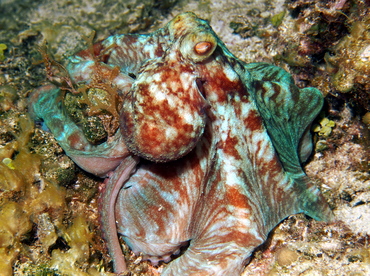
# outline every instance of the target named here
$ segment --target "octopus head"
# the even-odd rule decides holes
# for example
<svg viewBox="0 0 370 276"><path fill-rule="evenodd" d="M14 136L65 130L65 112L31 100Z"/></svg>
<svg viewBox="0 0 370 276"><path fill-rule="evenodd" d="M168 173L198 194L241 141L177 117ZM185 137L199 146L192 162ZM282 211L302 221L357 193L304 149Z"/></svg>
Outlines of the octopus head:
<svg viewBox="0 0 370 276"><path fill-rule="evenodd" d="M127 146L133 153L151 161L160 162L165 162L177 159L185 155L193 149L203 133L206 122L206 109L208 104L202 92L202 83L200 74L197 69L197 65L210 59L217 46L217 39L214 33L204 21L197 18L187 17L182 20L181 14L169 24L169 41L164 50L163 55L145 60L138 71L137 77L131 88L125 96L123 109L121 117L121 129Z"/></svg>

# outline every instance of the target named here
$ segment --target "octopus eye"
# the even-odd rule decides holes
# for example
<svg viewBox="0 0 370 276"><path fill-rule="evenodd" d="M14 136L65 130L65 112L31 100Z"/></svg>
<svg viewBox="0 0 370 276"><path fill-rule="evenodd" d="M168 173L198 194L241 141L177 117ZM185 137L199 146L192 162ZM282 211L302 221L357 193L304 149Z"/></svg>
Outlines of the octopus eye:
<svg viewBox="0 0 370 276"><path fill-rule="evenodd" d="M194 47L194 51L199 55L203 55L207 54L211 49L212 51L213 46L211 42L205 41L200 41L202 42L198 42Z"/></svg>
<svg viewBox="0 0 370 276"><path fill-rule="evenodd" d="M196 63L201 62L205 60L211 56L215 49L217 45L217 40L214 34L209 31L200 31L198 32L191 33L184 37L181 42L180 49L181 54L186 58L191 61Z"/></svg>

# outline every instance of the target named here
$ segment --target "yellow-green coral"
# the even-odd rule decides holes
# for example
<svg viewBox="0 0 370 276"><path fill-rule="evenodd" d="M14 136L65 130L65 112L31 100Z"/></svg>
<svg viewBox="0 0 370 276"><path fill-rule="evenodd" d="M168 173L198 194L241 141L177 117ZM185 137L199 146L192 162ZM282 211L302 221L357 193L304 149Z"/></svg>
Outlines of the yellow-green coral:
<svg viewBox="0 0 370 276"><path fill-rule="evenodd" d="M0 79L0 110L7 111L15 107L15 102L17 99L18 98L17 91L13 86L9 85L2 85ZM0 54L1 56L1 52Z"/></svg>
<svg viewBox="0 0 370 276"><path fill-rule="evenodd" d="M327 137L331 134L332 130L335 126L335 122L325 117L318 123L321 125L318 125L314 126L313 131L317 133L318 133L318 135L323 137Z"/></svg>
<svg viewBox="0 0 370 276"><path fill-rule="evenodd" d="M59 186L56 177L48 177L45 173L44 157L33 152L35 146L32 142L34 131L34 124L29 117L22 114L14 120L15 126L11 133L14 139L0 145L0 275L100 275L112 275L104 271L100 259L91 257L97 250L101 250L99 242L93 241L96 229L91 223L96 217L93 212L91 218L85 211L75 216L65 200L75 195L72 191ZM57 242L60 238L66 242L66 248L59 248ZM86 207L82 210L86 211Z"/></svg>
<svg viewBox="0 0 370 276"><path fill-rule="evenodd" d="M0 270L3 276L4 275L13 275L12 270L13 272L12 265L16 258L19 253L18 250L10 249L4 247L0 247L0 257L1 255L0 262Z"/></svg>
<svg viewBox="0 0 370 276"><path fill-rule="evenodd" d="M15 169L13 162L14 161L10 158L7 157L3 159L2 162L4 164L9 168L13 170Z"/></svg>
<svg viewBox="0 0 370 276"><path fill-rule="evenodd" d="M361 21L355 22L352 26L350 35L343 38L332 50L333 55L325 54L325 60L327 64L327 69L332 75L332 81L336 89L337 89L341 92L348 92L357 84L363 85L366 88L370 88L370 32L369 28L370 20L370 16L368 16Z"/></svg>
<svg viewBox="0 0 370 276"><path fill-rule="evenodd" d="M41 217L50 211L51 209L56 216L60 212L65 205L65 194L64 189L59 187L54 183L42 178L40 172L41 160L41 156L34 153L30 152L28 145L30 137L33 132L33 123L29 117L21 115L18 120L19 126L19 133L12 133L17 138L9 142L4 146L0 146L0 177L0 265L0 272L8 272L1 275L12 275L12 267L18 255L27 251L22 241L25 237L32 229L35 224L37 228L37 232L42 233L45 231L43 224L39 223ZM50 241L43 245L44 239L39 239L38 244L46 253L50 245ZM56 217L53 222L54 225L62 225L62 216Z"/></svg>
<svg viewBox="0 0 370 276"><path fill-rule="evenodd" d="M31 230L32 224L28 216L24 210L24 206L21 204L12 201L8 201L0 206L0 267L1 275L12 275L12 267L13 263L21 250L20 241L24 234Z"/></svg>
<svg viewBox="0 0 370 276"><path fill-rule="evenodd" d="M5 58L4 51L8 48L6 44L0 43L0 62L4 60L5 60Z"/></svg>
<svg viewBox="0 0 370 276"><path fill-rule="evenodd" d="M370 126L370 112L367 112L362 118L362 122L367 125Z"/></svg>
<svg viewBox="0 0 370 276"><path fill-rule="evenodd" d="M19 120L20 131L15 140L10 142L4 146L0 147L0 160L2 161L0 164L0 190L5 191L19 191L30 185L35 181L35 177L39 174L39 168L41 160L41 157L35 154L32 154L28 151L27 144L33 131L33 123L29 117L20 117ZM15 152L17 153L14 159L10 159Z"/></svg>
<svg viewBox="0 0 370 276"><path fill-rule="evenodd" d="M53 250L52 254L52 258L50 262L50 266L60 272L66 275L76 275L80 276L97 275L110 275L110 273L100 272L97 266L88 268L87 272L84 270L89 262L91 248L90 248L93 241L93 233L90 228L88 221L84 214L81 214L75 217L71 225L63 231L63 237L70 247L66 252L59 249Z"/></svg>
<svg viewBox="0 0 370 276"><path fill-rule="evenodd" d="M284 11L281 12L272 16L270 20L272 24L274 27L278 27L282 22L286 13L285 9Z"/></svg>

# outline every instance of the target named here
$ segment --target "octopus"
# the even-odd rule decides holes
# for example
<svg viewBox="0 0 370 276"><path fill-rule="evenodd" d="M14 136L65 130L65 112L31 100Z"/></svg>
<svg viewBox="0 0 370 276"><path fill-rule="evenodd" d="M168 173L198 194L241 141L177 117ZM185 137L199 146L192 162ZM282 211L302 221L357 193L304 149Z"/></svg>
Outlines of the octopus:
<svg viewBox="0 0 370 276"><path fill-rule="evenodd" d="M36 119L42 119L66 153L83 170L104 178L105 187L101 192L99 209L102 231L116 273L124 273L127 269L118 238L118 233L135 254L140 254L155 265L162 261L169 262L161 275L240 275L248 263L255 248L266 241L268 233L287 216L301 212L315 219L329 221L333 219L332 212L319 190L304 172L301 165L310 156L313 145L309 127L323 106L323 97L318 89L310 87L301 89L296 86L291 75L281 68L265 63L244 63L231 53L205 20L188 11L177 16L161 29L149 34L132 34L114 35L69 58L66 68L73 83L91 84L98 71L102 79L110 82L122 101L119 117L119 129L102 143L95 146L87 140L79 125L74 122L66 111L63 102L65 91L55 83L40 87L30 97L30 110Z"/></svg>

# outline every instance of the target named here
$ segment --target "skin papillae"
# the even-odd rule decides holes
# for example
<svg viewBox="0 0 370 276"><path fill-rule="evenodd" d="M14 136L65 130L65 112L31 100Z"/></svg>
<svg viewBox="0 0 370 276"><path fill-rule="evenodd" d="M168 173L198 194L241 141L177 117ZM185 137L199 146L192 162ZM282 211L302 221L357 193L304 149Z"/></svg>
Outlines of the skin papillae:
<svg viewBox="0 0 370 276"><path fill-rule="evenodd" d="M256 247L265 241L268 234L278 223L289 215L302 212L318 220L333 220L333 215L323 197L302 170L301 163L307 159L312 149L309 127L323 106L323 97L316 88L299 89L289 74L281 68L264 63L247 64L237 59L226 47L207 23L192 13L184 13L177 16L164 27L153 33L144 35L114 35L94 45L95 55L105 56L99 62L109 71L118 66L120 71L112 82L123 99L123 106L120 112L120 130L106 142L99 145L90 145L79 128L69 117L62 104L62 91L53 85L39 88L30 98L30 107L35 116L43 120L68 155L84 170L106 178L100 202L102 229L117 273L125 272L126 267L117 236L117 231L136 254L140 253L155 264L161 260L170 261L170 256L185 245L189 246L182 255L169 263L162 275L239 275ZM67 69L74 83L89 82L98 62L84 51L70 58Z"/></svg>

